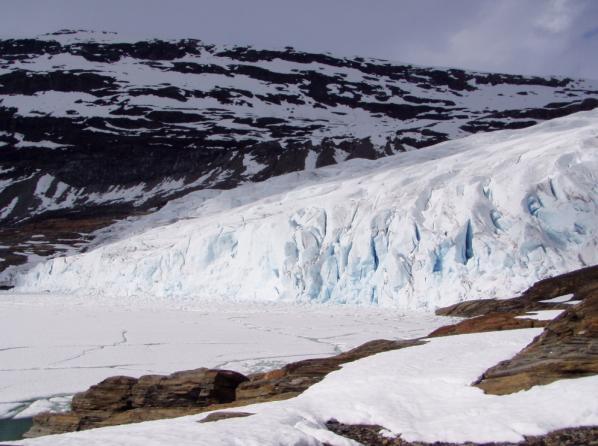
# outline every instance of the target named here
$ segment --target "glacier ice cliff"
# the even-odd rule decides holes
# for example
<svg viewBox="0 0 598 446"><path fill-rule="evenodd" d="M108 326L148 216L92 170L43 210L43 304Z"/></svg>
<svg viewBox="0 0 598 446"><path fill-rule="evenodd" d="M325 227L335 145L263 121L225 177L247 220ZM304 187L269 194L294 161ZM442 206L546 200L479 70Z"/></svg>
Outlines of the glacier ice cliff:
<svg viewBox="0 0 598 446"><path fill-rule="evenodd" d="M146 299L150 298L181 299L283 300L370 304L429 309L467 299L496 296L508 297L540 278L598 262L598 111L591 111L553 120L525 129L479 134L418 151L403 153L375 161L355 160L315 170L289 174L225 191L198 191L171 202L158 211L136 221L117 224L111 231L118 236L86 253L49 260L16 277L16 290L91 293L108 298Z"/></svg>

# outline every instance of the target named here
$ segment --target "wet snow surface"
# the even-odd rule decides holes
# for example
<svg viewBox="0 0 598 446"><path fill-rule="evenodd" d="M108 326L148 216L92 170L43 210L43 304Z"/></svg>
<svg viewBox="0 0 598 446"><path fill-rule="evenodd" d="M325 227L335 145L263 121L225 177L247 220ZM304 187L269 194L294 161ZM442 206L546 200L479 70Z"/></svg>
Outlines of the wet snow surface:
<svg viewBox="0 0 598 446"><path fill-rule="evenodd" d="M419 337L452 320L423 313L410 313L366 307L269 304L236 304L212 302L182 306L166 302L143 306L124 306L114 302L109 306L94 306L92 295L81 299L62 295L26 295L0 292L0 417L26 417L45 410L68 407L69 399L64 396L83 390L109 376L118 375L138 376L152 373L164 374L201 367L224 368L246 373L267 370L298 360L333 355L374 339L398 339Z"/></svg>
<svg viewBox="0 0 598 446"><path fill-rule="evenodd" d="M382 305L413 309L431 309L467 299L512 296L542 278L597 263L598 205L598 111L592 111L554 120L527 129L475 135L422 150L400 154L376 161L356 160L308 172L290 174L227 191L199 191L172 202L154 214L110 227L98 237L97 248L85 254L53 259L16 278L17 290L28 292L44 291L93 294L101 301L120 300L140 302L156 299L190 302L209 298L233 301L307 301Z"/></svg>
<svg viewBox="0 0 598 446"><path fill-rule="evenodd" d="M424 345L380 354L347 364L295 399L232 409L253 413L250 417L224 420L213 423L196 423L207 414L95 430L23 441L22 444L59 446L130 445L152 446L157 445L273 445L320 445L323 441L336 446L357 444L327 431L324 423L332 417L343 423L377 424L407 440L463 442L520 441L523 435L538 435L569 426L598 424L598 377L565 380L506 396L485 395L481 390L470 385L484 370L500 361L511 357L540 333L539 328L510 331L436 338Z"/></svg>

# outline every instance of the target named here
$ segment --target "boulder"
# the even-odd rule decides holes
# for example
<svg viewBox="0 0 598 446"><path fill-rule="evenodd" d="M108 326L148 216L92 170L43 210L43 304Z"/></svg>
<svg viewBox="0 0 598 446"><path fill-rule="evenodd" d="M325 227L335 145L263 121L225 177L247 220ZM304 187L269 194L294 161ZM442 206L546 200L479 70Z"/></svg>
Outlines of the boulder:
<svg viewBox="0 0 598 446"><path fill-rule="evenodd" d="M135 384L132 389L131 406L135 408L150 407L167 408L176 407L197 407L231 402L235 400L235 390L239 384L248 380L245 376L236 372L225 370L211 370L204 368L194 370L177 372L167 376L153 375L142 376Z"/></svg>
<svg viewBox="0 0 598 446"><path fill-rule="evenodd" d="M127 410L131 407L132 386L138 381L135 378L123 376L114 376L106 379L98 384L91 387L86 392L77 393L73 398L71 407L73 411L78 413L97 412L95 411L110 413Z"/></svg>
<svg viewBox="0 0 598 446"><path fill-rule="evenodd" d="M234 402L236 386L248 379L243 375L232 371L201 368L200 369L178 372L166 376L160 375L146 375L138 379L130 377L118 376L108 378L73 397L71 412L59 414L43 413L35 417L33 426L26 436L30 437L88 429L92 428L180 416L196 413L209 406Z"/></svg>

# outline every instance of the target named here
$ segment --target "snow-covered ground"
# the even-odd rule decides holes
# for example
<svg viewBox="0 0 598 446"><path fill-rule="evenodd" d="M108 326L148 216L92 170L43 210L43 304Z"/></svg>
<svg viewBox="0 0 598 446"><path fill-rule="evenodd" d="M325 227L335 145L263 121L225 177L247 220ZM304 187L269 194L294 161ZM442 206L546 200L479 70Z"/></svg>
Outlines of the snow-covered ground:
<svg viewBox="0 0 598 446"><path fill-rule="evenodd" d="M516 318L523 319L530 319L535 320L546 321L553 320L566 310L562 310L558 309L556 310L544 310L529 312L524 315L516 316Z"/></svg>
<svg viewBox="0 0 598 446"><path fill-rule="evenodd" d="M50 260L15 278L18 291L95 294L95 299L136 302L155 299L185 303L210 299L229 301L307 301L370 304L415 309L430 309L466 299L511 296L540 279L598 262L598 110L553 120L522 130L479 134L426 149L400 154L375 161L354 160L330 167L285 175L258 184L246 184L229 191L198 191L170 203L159 211L137 221L120 223L103 232L99 246L88 253Z"/></svg>
<svg viewBox="0 0 598 446"><path fill-rule="evenodd" d="M69 399L64 396L83 390L109 376L120 375L137 376L154 373L163 374L202 367L224 368L246 373L274 368L290 362L308 358L329 356L374 339L397 339L424 336L437 327L449 323L452 319L419 313L407 313L370 307L312 305L200 303L182 308L163 302L152 306L94 305L91 297L79 299L58 295L29 295L2 293L0 297L0 418L29 416L49 408L60 409L68 406Z"/></svg>
<svg viewBox="0 0 598 446"><path fill-rule="evenodd" d="M556 429L573 426L598 424L598 376L561 381L505 396L485 395L481 390L470 385L483 371L501 360L511 357L540 333L540 329L518 330L436 338L423 345L380 354L347 364L295 399L234 409L254 413L250 417L224 420L206 424L196 423L206 414L33 439L17 443L29 445L75 446L192 445L242 445L247 446L320 445L323 441L335 446L357 445L326 430L324 423L332 417L343 423L379 424L388 430L387 434L399 434L406 440L465 442L520 441L523 435L540 435Z"/></svg>
<svg viewBox="0 0 598 446"><path fill-rule="evenodd" d="M571 301L571 300L574 296L575 295L571 293L556 297L555 298L543 300L539 301L542 303L567 303Z"/></svg>

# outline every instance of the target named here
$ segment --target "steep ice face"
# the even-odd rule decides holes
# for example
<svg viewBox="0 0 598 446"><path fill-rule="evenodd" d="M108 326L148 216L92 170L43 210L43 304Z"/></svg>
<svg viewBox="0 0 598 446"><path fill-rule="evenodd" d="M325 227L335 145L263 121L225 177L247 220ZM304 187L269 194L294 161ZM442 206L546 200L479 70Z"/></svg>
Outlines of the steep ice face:
<svg viewBox="0 0 598 446"><path fill-rule="evenodd" d="M375 161L355 160L321 169L286 175L228 191L191 193L136 223L120 223L113 232L121 234L121 239L80 255L49 260L16 279L18 291L52 291L96 293L107 298L229 299L236 300L287 300L370 304L429 309L467 299L497 296L508 297L540 278L598 262L598 178L598 112L592 111L550 121L528 129L476 135L423 150L401 154Z"/></svg>

